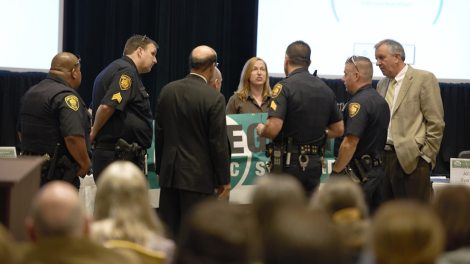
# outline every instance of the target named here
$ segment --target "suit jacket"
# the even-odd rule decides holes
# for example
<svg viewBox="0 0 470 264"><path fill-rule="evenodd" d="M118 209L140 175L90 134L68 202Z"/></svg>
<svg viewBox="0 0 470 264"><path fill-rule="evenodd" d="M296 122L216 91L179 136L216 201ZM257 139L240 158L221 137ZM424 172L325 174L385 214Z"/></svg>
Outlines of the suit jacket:
<svg viewBox="0 0 470 264"><path fill-rule="evenodd" d="M390 132L393 140L396 153L400 164L403 169L408 175L416 169L420 157L424 155L431 159L432 167L435 167L436 157L439 150L445 124L443 118L444 113L439 85L435 76L428 71L418 70L409 66L402 83L400 90L396 100L394 109L392 109L391 114ZM390 79L385 77L377 85L377 91L384 97L386 95Z"/></svg>
<svg viewBox="0 0 470 264"><path fill-rule="evenodd" d="M215 187L230 183L229 154L227 139L225 108L225 100L222 94L212 89L200 76L190 74L184 78L167 84L160 93L156 108L155 141L156 172L159 176L160 186L204 193L213 193Z"/></svg>

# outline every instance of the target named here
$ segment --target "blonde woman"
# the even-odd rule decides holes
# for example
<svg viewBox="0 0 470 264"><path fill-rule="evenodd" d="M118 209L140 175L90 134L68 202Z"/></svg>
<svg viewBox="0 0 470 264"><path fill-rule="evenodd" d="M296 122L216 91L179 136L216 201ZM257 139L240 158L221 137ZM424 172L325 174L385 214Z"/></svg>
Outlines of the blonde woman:
<svg viewBox="0 0 470 264"><path fill-rule="evenodd" d="M165 238L163 225L157 217L149 202L147 181L141 170L134 163L127 161L116 161L111 164L103 171L98 180L94 215L95 221L92 226L92 230L91 234L93 239L101 243L105 243L110 240L124 240L134 242L152 250L161 251L165 253L165 263L171 263L175 249L175 244L172 240Z"/></svg>
<svg viewBox="0 0 470 264"><path fill-rule="evenodd" d="M251 57L245 64L242 71L237 91L230 98L227 104L226 111L227 114L259 113L266 112L268 111L269 103L271 96L271 91L269 83L269 76L267 66L263 59L256 57Z"/></svg>

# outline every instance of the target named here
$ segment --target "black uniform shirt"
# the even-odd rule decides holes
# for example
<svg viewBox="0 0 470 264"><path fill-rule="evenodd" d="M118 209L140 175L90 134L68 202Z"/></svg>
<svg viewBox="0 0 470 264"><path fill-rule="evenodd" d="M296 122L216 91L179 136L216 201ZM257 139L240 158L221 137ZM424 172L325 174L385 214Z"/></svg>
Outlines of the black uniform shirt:
<svg viewBox="0 0 470 264"><path fill-rule="evenodd" d="M277 117L283 120L283 126L275 141L280 141L292 136L296 143L301 144L307 144L311 143L322 136L327 126L331 124L342 120L342 116L337 106L335 96L332 90L320 79L312 75L305 68L301 68L294 71L286 78L274 86L272 92L272 99L268 114L269 117Z"/></svg>
<svg viewBox="0 0 470 264"><path fill-rule="evenodd" d="M97 135L97 142L115 143L118 138L123 138L129 143L135 142L147 149L150 147L152 139L152 115L150 107L149 96L142 83L136 67L133 61L125 55L121 58L116 60L109 65L96 77L93 89L93 118L95 118L96 111L100 104L111 106L116 110Z"/></svg>
<svg viewBox="0 0 470 264"><path fill-rule="evenodd" d="M390 113L388 105L384 98L378 94L376 90L368 84L367 86L360 88L352 97L346 105L344 111L345 121L345 136L352 135L359 137L360 139L354 155L355 158L359 158L366 154L376 158L383 150L386 140Z"/></svg>
<svg viewBox="0 0 470 264"><path fill-rule="evenodd" d="M19 130L22 135L22 150L40 154L47 153L52 154L57 143L64 145L63 138L67 136L82 136L86 139L87 148L90 152L89 136L90 130L90 118L85 105L83 101L76 91L68 86L66 82L59 77L49 74L46 79L42 81L28 90L23 97L20 111Z"/></svg>

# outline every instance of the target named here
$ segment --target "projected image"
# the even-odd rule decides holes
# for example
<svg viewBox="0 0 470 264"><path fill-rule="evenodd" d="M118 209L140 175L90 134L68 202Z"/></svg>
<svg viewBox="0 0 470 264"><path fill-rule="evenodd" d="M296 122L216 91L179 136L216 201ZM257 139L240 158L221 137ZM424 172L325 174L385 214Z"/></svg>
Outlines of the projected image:
<svg viewBox="0 0 470 264"><path fill-rule="evenodd" d="M270 72L278 76L284 76L283 69L284 52L288 44L296 40L305 40L311 47L312 51L310 71L318 70L318 76L328 78L341 78L345 59L352 55L368 56L375 63L375 52L374 45L381 40L388 38L396 40L404 46L406 55L406 62L415 67L433 72L439 79L447 81L470 81L470 36L467 32L470 25L470 17L467 13L470 8L470 1L460 0L303 0L259 0L257 48L257 56L262 57L270 67ZM374 77L379 79L383 75L378 68L374 66Z"/></svg>

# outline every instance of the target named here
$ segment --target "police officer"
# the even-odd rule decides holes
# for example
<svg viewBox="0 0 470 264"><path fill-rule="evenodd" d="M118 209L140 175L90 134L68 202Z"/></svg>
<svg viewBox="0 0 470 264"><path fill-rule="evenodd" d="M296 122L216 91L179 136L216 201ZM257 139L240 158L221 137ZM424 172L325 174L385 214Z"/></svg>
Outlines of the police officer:
<svg viewBox="0 0 470 264"><path fill-rule="evenodd" d="M337 106L333 91L322 81L308 72L311 51L309 45L302 41L295 41L287 47L284 64L284 68L287 78L275 85L272 91L272 96L266 124L258 124L256 129L258 135L273 139L274 149L272 156L272 172L282 172L294 175L302 184L308 196L319 185L322 172L321 155L321 150L327 137L337 137L343 134L343 123L341 114Z"/></svg>
<svg viewBox="0 0 470 264"><path fill-rule="evenodd" d="M154 40L142 35L134 35L127 40L122 57L114 61L101 71L95 80L92 99L93 126L91 132L91 139L95 147L93 154L93 174L96 180L103 169L114 160L121 159L130 160L144 170L146 148L151 147L152 137L152 115L150 107L149 96L140 79L140 74L148 73L157 62L156 58L158 45Z"/></svg>
<svg viewBox="0 0 470 264"><path fill-rule="evenodd" d="M21 141L23 155L43 155L47 160L43 165L41 177L41 186L49 181L60 179L65 180L79 187L79 180L77 176L85 176L92 165L89 157L90 151L90 143L89 139L90 127L90 117L82 99L76 91L81 82L80 58L71 53L61 52L53 58L49 72L46 78L26 92L22 100L19 117L18 130Z"/></svg>
<svg viewBox="0 0 470 264"><path fill-rule="evenodd" d="M345 173L345 169L348 164L361 183L371 212L375 211L381 202L380 192L381 184L384 174L382 163L383 150L385 146L390 113L388 105L384 98L379 95L375 89L371 86L372 82L373 70L371 61L367 57L357 56L352 56L346 60L344 71L343 81L348 91L353 96L346 105L344 110L345 134L340 146L337 158L333 166L333 170L332 175L341 174Z"/></svg>

